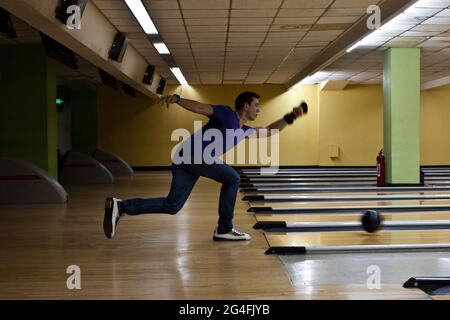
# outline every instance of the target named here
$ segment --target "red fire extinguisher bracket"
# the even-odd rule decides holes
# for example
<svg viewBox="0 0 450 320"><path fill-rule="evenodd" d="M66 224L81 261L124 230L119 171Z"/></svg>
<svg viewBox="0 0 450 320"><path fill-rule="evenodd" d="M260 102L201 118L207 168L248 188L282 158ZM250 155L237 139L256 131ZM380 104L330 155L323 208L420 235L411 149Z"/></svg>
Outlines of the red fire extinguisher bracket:
<svg viewBox="0 0 450 320"><path fill-rule="evenodd" d="M384 187L385 185L385 158L382 150L381 149L377 157L377 187Z"/></svg>

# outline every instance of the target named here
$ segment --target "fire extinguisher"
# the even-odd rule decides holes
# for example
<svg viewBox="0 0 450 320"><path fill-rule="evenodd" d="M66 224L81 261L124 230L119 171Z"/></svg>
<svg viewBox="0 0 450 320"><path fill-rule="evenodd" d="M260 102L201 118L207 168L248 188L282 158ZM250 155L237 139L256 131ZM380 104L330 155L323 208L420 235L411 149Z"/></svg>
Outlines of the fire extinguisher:
<svg viewBox="0 0 450 320"><path fill-rule="evenodd" d="M384 187L385 185L385 158L383 152L383 150L380 150L379 154L377 157L377 187Z"/></svg>

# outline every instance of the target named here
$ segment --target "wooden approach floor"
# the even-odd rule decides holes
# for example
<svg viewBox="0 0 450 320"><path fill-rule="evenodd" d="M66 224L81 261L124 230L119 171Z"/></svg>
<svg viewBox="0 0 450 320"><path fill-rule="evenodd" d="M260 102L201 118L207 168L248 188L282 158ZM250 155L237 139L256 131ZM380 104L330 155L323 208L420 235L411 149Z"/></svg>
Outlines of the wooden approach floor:
<svg viewBox="0 0 450 320"><path fill-rule="evenodd" d="M217 208L220 184L201 178L181 213L174 216L164 215L144 215L136 217L126 217L120 222L116 237L111 240L105 238L102 228L104 198L112 194L121 198L163 196L167 193L170 181L170 173L158 173L138 174L131 180L117 181L114 187L100 186L68 187L70 202L66 205L22 205L0 206L0 299L432 299L420 290L403 288L397 284L386 284L379 290L368 290L364 284L355 284L293 287L278 257L264 254L268 244L263 233L251 228L256 221L255 216L246 212L247 205L238 199L235 214L235 223L238 228L251 234L253 238L251 242L229 243L212 241L212 232L217 220ZM68 290L66 284L69 275L66 271L71 264L81 267L81 290Z"/></svg>

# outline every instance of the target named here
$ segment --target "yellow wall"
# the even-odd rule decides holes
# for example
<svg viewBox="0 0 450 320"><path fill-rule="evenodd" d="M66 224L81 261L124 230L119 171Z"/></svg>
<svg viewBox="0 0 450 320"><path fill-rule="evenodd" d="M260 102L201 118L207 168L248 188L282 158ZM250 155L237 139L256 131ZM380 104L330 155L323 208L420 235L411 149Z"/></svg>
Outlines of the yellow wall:
<svg viewBox="0 0 450 320"><path fill-rule="evenodd" d="M248 90L261 94L261 114L252 126L265 126L280 118L304 99L310 104L310 113L280 134L280 165L362 166L375 165L376 157L383 144L383 94L381 85L365 86L348 86L344 91L319 91L318 86L301 86L297 89L286 92L283 86L275 85L262 85L240 86L228 85L206 86L168 86L166 94L177 93L188 99L198 100L205 103L234 105L234 99L240 92ZM134 99L104 86L100 86L99 91L99 147L118 154L134 166L169 166L171 150L178 142L171 142L171 132L178 128L184 128L192 132L194 120L208 121L206 117L199 116L173 105L168 109L141 95ZM450 164L450 127L446 124L450 116L450 85L432 90L422 91L421 124L421 163L425 165L439 165ZM330 158L330 145L339 147L340 157L336 159Z"/></svg>
<svg viewBox="0 0 450 320"><path fill-rule="evenodd" d="M100 122L99 147L117 154L125 159L133 166L166 166L171 164L170 156L172 148L179 142L171 142L171 136L174 129L183 128L193 132L195 120L201 120L206 124L207 118L191 113L176 105L171 105L169 109L143 96L132 98L105 86L99 86L99 106ZM235 97L243 91L253 91L261 95L261 112L257 120L249 126L266 126L282 117L300 103L303 99L309 102L311 110L308 115L283 131L280 135L280 162L285 165L308 165L317 163L318 125L317 86L304 86L295 90L285 92L284 87L279 85L219 86L188 86L181 87L169 86L165 94L178 93L185 98L213 104L224 104L234 106Z"/></svg>
<svg viewBox="0 0 450 320"><path fill-rule="evenodd" d="M340 91L321 91L319 100L320 106L320 121L319 142L320 161L319 165L324 166L365 166L376 165L376 157L383 145L383 95L381 86L371 85L365 86L349 86ZM330 146L339 147L339 158L331 158L329 151Z"/></svg>
<svg viewBox="0 0 450 320"><path fill-rule="evenodd" d="M421 165L450 165L450 85L420 92L421 93Z"/></svg>

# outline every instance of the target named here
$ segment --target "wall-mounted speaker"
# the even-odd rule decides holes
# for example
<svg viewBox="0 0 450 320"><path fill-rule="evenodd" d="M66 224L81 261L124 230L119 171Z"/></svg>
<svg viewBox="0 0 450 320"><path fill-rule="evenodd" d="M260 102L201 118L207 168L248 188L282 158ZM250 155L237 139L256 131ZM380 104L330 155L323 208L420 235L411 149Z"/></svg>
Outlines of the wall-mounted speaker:
<svg viewBox="0 0 450 320"><path fill-rule="evenodd" d="M163 94L166 84L166 80L162 78L161 77L159 84L159 85L156 92L158 93L156 94Z"/></svg>
<svg viewBox="0 0 450 320"><path fill-rule="evenodd" d="M99 69L99 72L102 83L103 84L110 87L114 89L118 89L118 85L117 80L116 78L105 71L101 69Z"/></svg>
<svg viewBox="0 0 450 320"><path fill-rule="evenodd" d="M128 42L127 38L125 34L121 32L117 33L113 41L113 43L111 48L109 52L109 59L119 62L122 62L125 52L127 48Z"/></svg>
<svg viewBox="0 0 450 320"><path fill-rule="evenodd" d="M40 33L43 45L47 55L48 56L76 70L78 69L78 66L76 58L76 54L71 50L66 47L55 40L42 33Z"/></svg>
<svg viewBox="0 0 450 320"><path fill-rule="evenodd" d="M143 83L149 85L153 84L152 83L155 71L155 66L151 65L150 64L147 68L146 72L144 76Z"/></svg>
<svg viewBox="0 0 450 320"><path fill-rule="evenodd" d="M67 19L73 15L73 11L69 10L69 13L67 12L70 6L78 6L80 10L80 20L83 14L88 0L60 0L59 3L58 7L56 8L55 13L56 18L64 24L67 24Z"/></svg>
<svg viewBox="0 0 450 320"><path fill-rule="evenodd" d="M0 33L2 33L6 35L11 38L16 38L17 36L16 32L13 26L10 13L5 10L1 8L0 9Z"/></svg>
<svg viewBox="0 0 450 320"><path fill-rule="evenodd" d="M122 82L122 86L125 94L130 95L128 96L136 97L136 90L132 87L127 84Z"/></svg>

